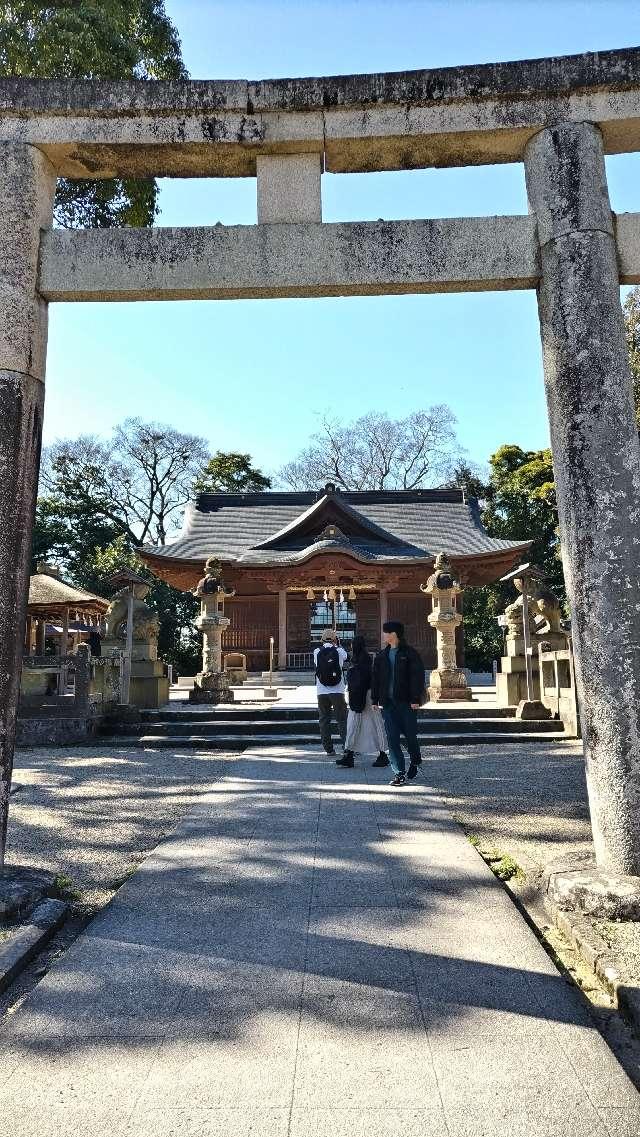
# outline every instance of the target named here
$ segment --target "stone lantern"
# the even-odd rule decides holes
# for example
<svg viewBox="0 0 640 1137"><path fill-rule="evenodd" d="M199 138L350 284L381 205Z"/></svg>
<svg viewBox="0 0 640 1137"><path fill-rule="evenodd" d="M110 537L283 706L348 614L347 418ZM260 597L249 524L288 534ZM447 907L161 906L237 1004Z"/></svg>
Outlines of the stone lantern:
<svg viewBox="0 0 640 1137"><path fill-rule="evenodd" d="M467 701L473 697L463 670L457 666L456 642L456 629L462 622L462 615L457 608L456 598L463 591L455 576L446 554L442 552L436 557L434 571L425 585L421 585L421 591L432 597L432 611L428 616L428 622L436 630L437 644L437 667L430 672L429 701Z"/></svg>
<svg viewBox="0 0 640 1137"><path fill-rule="evenodd" d="M205 564L205 575L199 582L193 594L201 600L201 611L194 624L203 635L203 655L202 670L195 678L194 686L190 694L190 701L215 704L234 701L230 689L230 678L222 669L222 635L225 628L229 626L230 620L224 616L224 600L235 594L235 589L226 588L222 580L220 563L211 556Z"/></svg>

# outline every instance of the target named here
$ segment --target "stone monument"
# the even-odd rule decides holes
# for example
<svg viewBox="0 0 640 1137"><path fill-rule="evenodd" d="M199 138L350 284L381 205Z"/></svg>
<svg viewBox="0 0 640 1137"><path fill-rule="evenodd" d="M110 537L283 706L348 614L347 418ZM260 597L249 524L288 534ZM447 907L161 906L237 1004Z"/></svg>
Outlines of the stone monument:
<svg viewBox="0 0 640 1137"><path fill-rule="evenodd" d="M223 670L222 661L222 635L225 628L229 626L230 620L223 614L225 598L235 595L235 590L226 587L222 579L220 562L211 556L205 563L205 575L199 582L193 594L201 600L201 611L195 622L196 626L203 636L203 656L202 671L196 675L194 685L189 695L190 701L215 704L234 701L230 689L230 675Z"/></svg>
<svg viewBox="0 0 640 1137"><path fill-rule="evenodd" d="M562 614L558 598L548 585L544 583L538 570L528 565L520 566L523 574L508 574L519 595L505 610L504 621L507 631L505 642L505 654L501 660L501 669L496 678L496 695L499 706L519 706L524 702L540 702L540 690L538 644L542 641L548 650L564 649L567 645L567 638L561 627ZM527 646L533 647L529 654L530 686L529 691L527 676ZM525 636L525 604L527 625Z"/></svg>
<svg viewBox="0 0 640 1137"><path fill-rule="evenodd" d="M426 585L421 585L421 590L432 598L432 611L428 616L428 622L436 630L437 644L437 668L431 671L428 693L430 701L453 701L472 700L472 695L464 671L457 666L456 643L456 628L462 624L462 614L457 610L456 598L463 590L456 579L446 553L442 552L436 557L433 575L429 577Z"/></svg>
<svg viewBox="0 0 640 1137"><path fill-rule="evenodd" d="M102 655L126 654L128 640L127 633L128 615L131 608L132 624L128 704L140 708L157 708L169 702L169 682L164 663L158 659L157 651L159 627L159 618L156 611L144 602L151 585L131 572L129 584L117 592L110 604L105 616L106 629L102 644Z"/></svg>
<svg viewBox="0 0 640 1137"><path fill-rule="evenodd" d="M518 593L517 597L505 610L502 625L506 627L505 652L500 662L500 670L496 677L496 697L499 706L518 706L523 699L540 699L539 668L537 654L531 655L531 693L529 694L527 684L527 670L524 620L525 614L523 590L524 586L523 577L514 577L513 583ZM533 643L536 633L535 617L539 614L534 597L526 592L526 615L528 630L528 641Z"/></svg>

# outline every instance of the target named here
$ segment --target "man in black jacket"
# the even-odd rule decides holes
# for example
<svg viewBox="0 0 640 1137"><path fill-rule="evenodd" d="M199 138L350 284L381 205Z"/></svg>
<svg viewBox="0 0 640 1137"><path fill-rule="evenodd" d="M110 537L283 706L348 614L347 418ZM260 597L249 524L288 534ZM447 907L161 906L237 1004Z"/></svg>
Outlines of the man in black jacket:
<svg viewBox="0 0 640 1137"><path fill-rule="evenodd" d="M372 685L372 704L381 708L388 738L390 759L395 776L391 784L395 786L405 785L406 778L413 780L416 776L418 767L422 760L417 735L417 711L425 700L425 675L423 662L418 652L407 644L404 638L404 625L398 621L388 621L382 626L386 645L374 659ZM400 743L403 734L411 762L405 777L405 757Z"/></svg>

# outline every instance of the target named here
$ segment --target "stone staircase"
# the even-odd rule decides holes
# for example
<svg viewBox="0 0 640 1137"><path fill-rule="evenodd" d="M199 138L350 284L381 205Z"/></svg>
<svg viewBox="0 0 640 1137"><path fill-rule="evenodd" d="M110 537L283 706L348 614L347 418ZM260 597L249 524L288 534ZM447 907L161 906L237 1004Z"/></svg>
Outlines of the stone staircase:
<svg viewBox="0 0 640 1137"><path fill-rule="evenodd" d="M226 751L265 746L319 744L318 719L315 707L291 706L284 704L207 707L190 707L175 703L176 709L168 708L142 712L141 724L119 723L110 725L110 735L123 745L156 748L191 748ZM436 706L425 708L419 713L419 737L421 745L464 745L484 743L547 742L564 738L562 724L554 720L534 722L516 720L514 708L465 704L456 706Z"/></svg>

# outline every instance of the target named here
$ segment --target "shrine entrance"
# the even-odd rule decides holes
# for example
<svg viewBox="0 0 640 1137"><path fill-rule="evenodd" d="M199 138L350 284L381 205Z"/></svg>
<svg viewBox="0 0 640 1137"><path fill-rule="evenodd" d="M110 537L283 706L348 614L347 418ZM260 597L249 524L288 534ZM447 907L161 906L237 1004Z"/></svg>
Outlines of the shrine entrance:
<svg viewBox="0 0 640 1137"><path fill-rule="evenodd" d="M11 79L0 81L0 178L3 207L0 272L0 858L6 830L42 426L48 302L341 296L536 288L562 547L571 611L595 847L601 867L640 875L640 564L638 552L640 453L620 298L620 283L640 283L640 213L613 218L608 195L604 156L640 150L640 49L634 48L569 57L402 73L251 82L56 81ZM322 223L322 175L523 162L530 207L528 216ZM257 225L77 231L51 228L56 179L165 177L256 177ZM286 619L286 604L278 607L279 624Z"/></svg>

